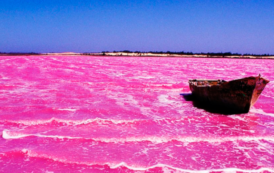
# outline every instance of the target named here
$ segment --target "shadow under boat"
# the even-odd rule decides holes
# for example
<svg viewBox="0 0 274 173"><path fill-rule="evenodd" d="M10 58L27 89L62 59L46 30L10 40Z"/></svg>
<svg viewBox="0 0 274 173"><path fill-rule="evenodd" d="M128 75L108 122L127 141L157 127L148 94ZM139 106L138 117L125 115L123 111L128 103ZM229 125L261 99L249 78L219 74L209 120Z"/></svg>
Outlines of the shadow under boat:
<svg viewBox="0 0 274 173"><path fill-rule="evenodd" d="M221 105L216 104L213 104L209 102L205 102L205 101L200 99L199 97L195 97L192 93L181 93L180 95L187 101L191 101L194 107L201 109L203 109L208 112L213 113L227 115L237 114L241 114L244 112L239 112L238 110L229 108L220 104Z"/></svg>

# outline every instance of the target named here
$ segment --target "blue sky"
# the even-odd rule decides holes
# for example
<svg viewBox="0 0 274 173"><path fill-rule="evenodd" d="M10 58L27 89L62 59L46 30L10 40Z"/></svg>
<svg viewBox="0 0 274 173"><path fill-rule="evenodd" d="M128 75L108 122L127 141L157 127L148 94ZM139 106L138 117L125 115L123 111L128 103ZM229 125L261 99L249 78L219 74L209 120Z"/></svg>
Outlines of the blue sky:
<svg viewBox="0 0 274 173"><path fill-rule="evenodd" d="M204 52L233 52L237 53L274 54L274 0L211 0L46 0L0 0L0 52L92 52L128 50L135 51L181 51Z"/></svg>

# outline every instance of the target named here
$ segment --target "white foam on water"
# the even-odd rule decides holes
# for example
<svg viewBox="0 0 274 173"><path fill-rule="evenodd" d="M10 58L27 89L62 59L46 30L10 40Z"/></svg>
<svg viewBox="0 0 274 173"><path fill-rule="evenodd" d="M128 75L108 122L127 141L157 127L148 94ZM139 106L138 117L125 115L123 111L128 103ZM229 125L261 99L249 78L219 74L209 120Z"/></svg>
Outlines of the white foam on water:
<svg viewBox="0 0 274 173"><path fill-rule="evenodd" d="M175 95L165 95L163 94L158 96L158 101L160 102L156 103L156 106L165 106L170 107L170 106L174 108L179 114L183 114L181 113L185 112L185 109L183 109L184 106L189 104L186 104L184 103L180 100L178 100L178 93L175 93ZM168 98L170 97L171 99Z"/></svg>
<svg viewBox="0 0 274 173"><path fill-rule="evenodd" d="M5 130L2 132L2 137L5 139L18 139L27 137L30 135L25 134L21 134L11 135L7 132L10 132Z"/></svg>
<svg viewBox="0 0 274 173"><path fill-rule="evenodd" d="M30 150L26 149L25 149L20 150L28 156L28 157L39 158L43 158L50 159L54 161L69 164L75 164L91 166L96 165L107 165L112 169L116 169L120 167L125 167L128 169L135 171L148 171L151 169L158 168L162 168L165 173L170 171L170 170L178 172L200 173L220 172L228 173L235 172L261 172L266 171L273 172L274 170L274 169L268 168L262 168L254 170L250 170L235 168L226 168L218 169L198 170L193 170L180 168L173 166L165 164L161 164L161 163L150 166L145 167L145 166L134 165L130 165L125 162L121 162L117 164L111 163L100 163L82 162L70 161L66 159L59 158L53 157L49 155L40 153L39 154Z"/></svg>
<svg viewBox="0 0 274 173"><path fill-rule="evenodd" d="M78 109L65 108L61 109L57 109L63 111L69 111L74 112Z"/></svg>
<svg viewBox="0 0 274 173"><path fill-rule="evenodd" d="M6 80L7 79L11 79L8 77L3 77L5 76L1 77L1 79Z"/></svg>
<svg viewBox="0 0 274 173"><path fill-rule="evenodd" d="M55 172L51 171L46 170L45 173L53 173Z"/></svg>
<svg viewBox="0 0 274 173"><path fill-rule="evenodd" d="M80 137L61 136L59 135L48 135L32 134L24 134L17 132L13 132L5 130L2 133L2 137L5 139L18 139L28 137L37 137L52 138L67 139L84 139Z"/></svg>
<svg viewBox="0 0 274 173"><path fill-rule="evenodd" d="M170 96L166 95L162 95L158 96L158 99L160 103L171 104L175 103L174 102L173 100L169 100L168 97Z"/></svg>
<svg viewBox="0 0 274 173"><path fill-rule="evenodd" d="M140 104L138 100L133 96L129 94L121 93L121 92L119 93L110 93L108 96L109 98L114 99L116 100L116 104L123 107L123 109L130 110L130 106L135 107L139 109L141 114L149 116L153 115L153 112L151 111L151 107L145 106ZM129 105L129 106L125 106L125 104Z"/></svg>
<svg viewBox="0 0 274 173"><path fill-rule="evenodd" d="M110 98L116 100L116 104L121 106L125 105L123 104L126 103L133 106L139 106L139 102L131 95L123 93L111 92L110 92L108 96Z"/></svg>
<svg viewBox="0 0 274 173"><path fill-rule="evenodd" d="M274 113L267 113L265 112L261 109L251 108L250 112L255 113L256 113L269 116L274 117Z"/></svg>
<svg viewBox="0 0 274 173"><path fill-rule="evenodd" d="M240 120L242 121L246 121L245 117L243 116L241 116L233 114L234 115L230 115L229 118Z"/></svg>
<svg viewBox="0 0 274 173"><path fill-rule="evenodd" d="M82 125L89 124L95 122L99 124L117 124L132 123L142 121L148 121L145 119L138 119L124 120L106 119L97 118L93 119L79 120L69 120L54 118L50 118L52 119L44 120L4 120L0 121L2 123L12 123L16 124L29 126L36 125L40 125L47 124L55 122L60 123L67 125Z"/></svg>
<svg viewBox="0 0 274 173"><path fill-rule="evenodd" d="M265 136L246 136L224 137L187 137L183 136L173 137L157 137L153 136L139 137L116 138L93 138L79 137L69 136L51 135L31 134L27 134L21 133L17 131L12 131L4 130L2 133L2 137L5 139L17 139L34 136L35 137L49 138L70 139L83 139L109 143L116 143L137 142L141 142L148 141L157 144L162 143L166 143L174 141L177 141L189 144L190 143L200 142L217 143L217 144L225 142L241 141L250 142L248 141L253 141L260 142L260 140L266 140L264 141L274 142L274 134L272 137L271 135Z"/></svg>
<svg viewBox="0 0 274 173"><path fill-rule="evenodd" d="M156 77L153 76L136 76L132 78L136 79L152 79Z"/></svg>
<svg viewBox="0 0 274 173"><path fill-rule="evenodd" d="M147 84L147 86L152 86L161 87L165 86L170 87L174 85L172 84Z"/></svg>

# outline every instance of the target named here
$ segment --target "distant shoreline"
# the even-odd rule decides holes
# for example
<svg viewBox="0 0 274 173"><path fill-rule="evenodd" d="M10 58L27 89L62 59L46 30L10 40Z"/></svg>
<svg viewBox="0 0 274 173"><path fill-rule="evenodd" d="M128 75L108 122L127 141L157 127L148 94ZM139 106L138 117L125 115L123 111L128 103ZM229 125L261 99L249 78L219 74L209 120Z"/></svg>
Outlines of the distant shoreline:
<svg viewBox="0 0 274 173"><path fill-rule="evenodd" d="M186 54L166 53L161 53L141 52L112 52L92 53L82 53L67 52L63 53L0 53L0 56L105 56L126 57L164 57L185 58L221 58L242 59L274 59L274 55L226 55L196 54Z"/></svg>

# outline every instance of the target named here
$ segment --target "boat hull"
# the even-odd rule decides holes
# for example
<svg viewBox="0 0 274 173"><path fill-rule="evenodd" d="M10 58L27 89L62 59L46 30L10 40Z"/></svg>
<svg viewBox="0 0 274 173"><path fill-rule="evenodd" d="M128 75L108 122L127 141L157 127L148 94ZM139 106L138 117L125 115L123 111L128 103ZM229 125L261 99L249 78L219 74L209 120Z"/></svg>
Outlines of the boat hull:
<svg viewBox="0 0 274 173"><path fill-rule="evenodd" d="M222 82L219 84L211 85L205 86L207 85L197 85L197 81L207 81L205 80L190 80L189 83L190 89L194 97L200 101L211 105L217 106L218 108L222 108L234 113L247 113L250 109L255 103L259 97L266 85L269 81L259 76L257 77L249 77L241 79L226 82Z"/></svg>

